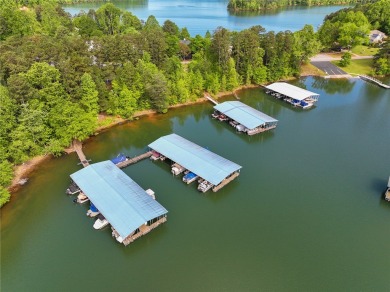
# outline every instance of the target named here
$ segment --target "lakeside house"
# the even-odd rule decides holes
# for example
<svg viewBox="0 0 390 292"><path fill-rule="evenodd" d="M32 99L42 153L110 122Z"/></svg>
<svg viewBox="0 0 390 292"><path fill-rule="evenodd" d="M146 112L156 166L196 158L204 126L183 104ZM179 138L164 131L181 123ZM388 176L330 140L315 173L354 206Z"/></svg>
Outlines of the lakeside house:
<svg viewBox="0 0 390 292"><path fill-rule="evenodd" d="M378 30L371 30L369 34L369 41L371 44L382 43L387 36L386 35L386 34Z"/></svg>

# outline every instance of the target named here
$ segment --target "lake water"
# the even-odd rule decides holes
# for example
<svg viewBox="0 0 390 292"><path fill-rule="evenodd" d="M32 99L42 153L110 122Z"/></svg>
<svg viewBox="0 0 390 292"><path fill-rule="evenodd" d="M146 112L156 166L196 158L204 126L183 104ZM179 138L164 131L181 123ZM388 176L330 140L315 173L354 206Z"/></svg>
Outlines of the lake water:
<svg viewBox="0 0 390 292"><path fill-rule="evenodd" d="M186 26L192 36L199 34L203 36L207 31L213 32L217 27L221 26L230 30L239 31L257 25L261 25L268 31L283 31L288 30L295 31L303 28L305 24L311 24L316 29L322 23L325 16L347 6L339 6L303 7L295 7L276 10L263 13L251 12L230 13L227 9L228 0L185 0L175 1L155 0L145 1L139 0L125 1L110 1L114 4L124 10L130 11L139 18L145 21L150 15L154 15L161 25L168 19L176 23L181 28ZM73 15L77 14L83 9L86 13L90 9L98 9L103 3L87 3L64 6L65 10Z"/></svg>
<svg viewBox="0 0 390 292"><path fill-rule="evenodd" d="M94 163L111 158L121 151L131 156L144 152L146 145L163 135L174 132L243 166L240 176L218 192L199 193L194 185L187 186L180 179L172 176L168 165L145 160L123 170L145 189L153 188L159 202L169 210L168 222L125 248L111 237L110 230L97 231L92 228L94 220L84 216L88 206L76 205L64 192L69 183L69 174L80 169L75 153L49 160L32 175L27 185L13 195L11 202L1 209L1 291L285 291L390 291L390 254L388 250L390 239L390 203L384 201L383 196L390 170L390 91L360 80L331 80L309 77L293 82L321 95L317 107L310 110L300 110L267 95L260 88L237 92L241 101L278 119L280 124L274 131L251 137L237 133L228 125L211 119L212 104L208 102L174 109L163 115L153 115L115 127L86 142L84 152ZM235 100L232 95L222 100Z"/></svg>

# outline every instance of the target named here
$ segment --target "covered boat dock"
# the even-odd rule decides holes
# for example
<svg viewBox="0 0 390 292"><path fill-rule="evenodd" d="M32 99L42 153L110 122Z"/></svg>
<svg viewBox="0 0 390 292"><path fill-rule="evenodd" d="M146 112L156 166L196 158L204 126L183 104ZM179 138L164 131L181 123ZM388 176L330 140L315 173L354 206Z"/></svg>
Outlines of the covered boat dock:
<svg viewBox="0 0 390 292"><path fill-rule="evenodd" d="M241 166L222 157L176 134L169 134L171 135L164 136L149 144L148 147L171 160L173 165L180 165L183 169L193 173L200 177L198 186L198 190L204 192L211 188L215 192L237 177L238 177L241 168Z"/></svg>
<svg viewBox="0 0 390 292"><path fill-rule="evenodd" d="M121 170L111 161L104 161L98 163L92 164L70 175L73 181L90 200L93 204L107 220L112 227L112 235L120 242L127 245L166 221L168 211L156 201L141 187Z"/></svg>
<svg viewBox="0 0 390 292"><path fill-rule="evenodd" d="M221 114L229 118L229 124L231 125L239 131L247 133L248 135L252 135L266 131L276 128L278 122L279 121L239 101L227 101L220 104L214 106L215 111L212 117L218 118Z"/></svg>
<svg viewBox="0 0 390 292"><path fill-rule="evenodd" d="M293 106L297 106L306 109L312 107L317 101L319 97L319 94L306 90L284 82L277 82L264 87L266 88L266 93L271 95L279 99L281 99L293 105Z"/></svg>

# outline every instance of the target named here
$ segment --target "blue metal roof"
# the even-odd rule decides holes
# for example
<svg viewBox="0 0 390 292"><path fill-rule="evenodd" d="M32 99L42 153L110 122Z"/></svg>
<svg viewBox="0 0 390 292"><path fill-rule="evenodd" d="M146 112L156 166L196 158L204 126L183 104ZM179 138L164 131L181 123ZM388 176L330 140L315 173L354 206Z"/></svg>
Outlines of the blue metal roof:
<svg viewBox="0 0 390 292"><path fill-rule="evenodd" d="M227 101L217 105L213 107L215 109L249 129L253 129L265 124L270 123L276 123L279 121L249 106L239 101Z"/></svg>
<svg viewBox="0 0 390 292"><path fill-rule="evenodd" d="M215 185L217 185L229 175L242 168L241 166L222 157L176 134L169 134L171 135L163 136L147 146L160 153L166 157L178 163L187 169Z"/></svg>
<svg viewBox="0 0 390 292"><path fill-rule="evenodd" d="M274 83L264 87L266 88L297 100L303 100L310 97L317 97L320 95L318 94L284 82L276 82Z"/></svg>
<svg viewBox="0 0 390 292"><path fill-rule="evenodd" d="M135 182L114 164L110 161L97 162L70 175L72 179L88 197L90 200L116 230L122 238L125 238L138 228L149 220L156 218L167 213L167 210L150 196Z"/></svg>

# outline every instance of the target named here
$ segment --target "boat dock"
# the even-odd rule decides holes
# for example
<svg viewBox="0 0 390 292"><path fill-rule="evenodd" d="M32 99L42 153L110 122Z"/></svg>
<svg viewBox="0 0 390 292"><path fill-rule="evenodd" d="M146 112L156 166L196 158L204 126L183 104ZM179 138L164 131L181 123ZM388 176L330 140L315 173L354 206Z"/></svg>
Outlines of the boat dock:
<svg viewBox="0 0 390 292"><path fill-rule="evenodd" d="M212 152L205 148L185 139L177 134L170 134L160 138L147 146L154 151L159 153L165 157L169 158L172 163L172 174L177 175L189 171L199 177L198 184L199 182L198 189L199 190L204 192L213 187L213 191L217 191L240 175L239 174L241 166Z"/></svg>
<svg viewBox="0 0 390 292"><path fill-rule="evenodd" d="M278 122L279 121L239 101L227 101L214 106L215 111L212 115L212 117L221 121L226 121L238 131L246 133L248 135L252 135L267 131L276 128Z"/></svg>
<svg viewBox="0 0 390 292"><path fill-rule="evenodd" d="M216 101L212 98L211 97L211 96L205 93L204 96L204 97L210 101L214 104L216 105L219 103Z"/></svg>
<svg viewBox="0 0 390 292"><path fill-rule="evenodd" d="M361 78L363 80L372 82L386 89L390 89L390 86L381 82L381 81L372 77L365 75L358 75L360 79Z"/></svg>
<svg viewBox="0 0 390 292"><path fill-rule="evenodd" d="M120 169L110 160L92 164L70 175L71 179L79 188L85 196L94 206L111 226L115 233L112 234L117 241L126 245L143 235L148 233L161 224L167 221L167 215L168 211L160 204L155 199L154 193L150 191L146 191Z"/></svg>
<svg viewBox="0 0 390 292"><path fill-rule="evenodd" d="M312 108L319 98L319 94L315 93L287 83L283 82L276 82L265 87L266 89L266 93L277 98L289 103L295 107L300 107L304 109Z"/></svg>
<svg viewBox="0 0 390 292"><path fill-rule="evenodd" d="M74 140L72 144L73 148L76 152L79 158L81 164L85 167L89 166L89 161L91 160L88 160L83 152L82 147L82 143L78 140Z"/></svg>
<svg viewBox="0 0 390 292"><path fill-rule="evenodd" d="M132 164L134 164L140 161L141 160L151 157L153 153L152 151L148 151L148 152L142 154L129 159L119 163L116 165L120 168L124 168Z"/></svg>

